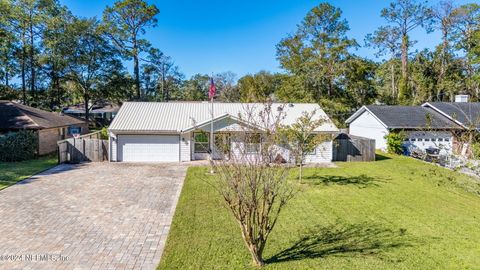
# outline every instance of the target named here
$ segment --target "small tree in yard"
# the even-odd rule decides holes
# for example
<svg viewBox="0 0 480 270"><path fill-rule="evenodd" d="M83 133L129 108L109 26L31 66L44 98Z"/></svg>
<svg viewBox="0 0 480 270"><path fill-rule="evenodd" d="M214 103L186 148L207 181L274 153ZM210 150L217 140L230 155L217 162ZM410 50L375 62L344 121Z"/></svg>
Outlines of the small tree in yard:
<svg viewBox="0 0 480 270"><path fill-rule="evenodd" d="M387 140L387 152L393 154L402 154L403 152L403 144L405 137L405 136L404 132L390 132L389 134L385 135L385 139Z"/></svg>
<svg viewBox="0 0 480 270"><path fill-rule="evenodd" d="M288 142L291 154L295 157L295 162L299 167L299 181L303 180L302 179L303 164L307 155L315 150L319 144L326 140L326 135L322 135L315 132L325 121L325 119L315 119L316 111L310 112L312 113L303 112L302 116L298 118L297 122L289 126L283 127L282 131Z"/></svg>
<svg viewBox="0 0 480 270"><path fill-rule="evenodd" d="M217 187L227 206L240 227L244 242L251 255L254 265L259 266L264 266L263 254L268 238L274 227L281 211L288 201L293 195L292 190L287 182L288 168L274 163L273 162L278 154L279 137L277 132L280 126L280 122L283 116L282 109L276 108L272 111L272 105L266 104L263 108L253 107L245 108L245 113L239 114L238 129L228 138L224 136L217 139L215 145L217 149L229 145L225 152L230 152L228 159L214 160L213 163Z"/></svg>

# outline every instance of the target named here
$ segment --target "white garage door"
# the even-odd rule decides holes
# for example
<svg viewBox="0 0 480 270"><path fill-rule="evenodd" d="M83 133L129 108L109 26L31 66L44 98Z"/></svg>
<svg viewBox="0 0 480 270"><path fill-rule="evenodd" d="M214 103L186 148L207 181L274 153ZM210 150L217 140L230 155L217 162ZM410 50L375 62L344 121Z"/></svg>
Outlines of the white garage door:
<svg viewBox="0 0 480 270"><path fill-rule="evenodd" d="M179 135L118 135L118 160L128 162L172 162L179 161Z"/></svg>

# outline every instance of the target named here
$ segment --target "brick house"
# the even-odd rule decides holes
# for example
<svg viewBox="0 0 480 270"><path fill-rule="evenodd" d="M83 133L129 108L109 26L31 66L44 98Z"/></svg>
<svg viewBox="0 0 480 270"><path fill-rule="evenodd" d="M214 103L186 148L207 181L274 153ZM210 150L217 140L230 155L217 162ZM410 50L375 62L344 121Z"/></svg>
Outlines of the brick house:
<svg viewBox="0 0 480 270"><path fill-rule="evenodd" d="M0 134L22 130L32 130L36 132L38 136L38 155L44 155L57 151L57 141L79 134L89 133L88 124L82 119L54 112L49 112L10 101L0 101Z"/></svg>

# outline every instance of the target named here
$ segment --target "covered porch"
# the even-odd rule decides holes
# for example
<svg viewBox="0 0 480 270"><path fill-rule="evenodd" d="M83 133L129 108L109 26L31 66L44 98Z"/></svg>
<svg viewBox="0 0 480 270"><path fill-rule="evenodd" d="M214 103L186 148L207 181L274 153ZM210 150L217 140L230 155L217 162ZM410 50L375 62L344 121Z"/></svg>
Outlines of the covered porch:
<svg viewBox="0 0 480 270"><path fill-rule="evenodd" d="M242 151L252 155L259 153L261 146L261 138L259 129L237 118L227 114L213 118L213 120L209 120L193 125L189 128L182 131L182 133L190 137L190 142L191 160L208 160L213 154L213 159L231 159ZM211 144L211 139L214 142Z"/></svg>

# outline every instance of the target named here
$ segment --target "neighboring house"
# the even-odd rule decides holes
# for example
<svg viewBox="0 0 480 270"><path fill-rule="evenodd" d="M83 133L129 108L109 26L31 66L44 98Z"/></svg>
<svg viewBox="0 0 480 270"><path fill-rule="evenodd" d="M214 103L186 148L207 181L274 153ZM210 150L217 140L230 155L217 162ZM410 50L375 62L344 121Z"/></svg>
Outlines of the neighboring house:
<svg viewBox="0 0 480 270"><path fill-rule="evenodd" d="M208 153L210 125L212 120L211 113L211 104L204 102L171 102L167 103L153 102L125 102L121 108L118 114L109 127L110 161L141 162L164 162L202 160L210 158ZM214 103L213 123L215 136L223 136L228 138L229 144L227 148L232 151L221 155L215 153L214 158L221 158L236 154L234 150L243 147L254 154L261 146L260 142L249 145L245 145L235 139L235 132L244 132L246 127L252 124L245 121L243 116L246 111L254 110L259 111L263 109L264 105L260 103ZM334 124L317 104L287 104L273 103L272 110L276 111L281 110L285 117L281 120L283 125L293 124L305 112L316 112L314 119L325 119L325 122L315 131L319 133L335 133L339 131ZM330 139L319 145L316 150L307 156L306 162L330 162L332 158L332 140ZM292 160L288 150L279 146L282 150L282 157L286 160Z"/></svg>
<svg viewBox="0 0 480 270"><path fill-rule="evenodd" d="M480 129L480 102L456 102L427 102L421 106L432 109L444 116L446 118L454 122L462 127L461 131L456 133L456 140L454 140L453 148L453 152L465 156L470 156L474 153L471 144L475 142L474 134L476 134ZM465 95L460 95L455 99L463 98L468 100L468 96L465 98Z"/></svg>
<svg viewBox="0 0 480 270"><path fill-rule="evenodd" d="M9 101L0 101L0 133L15 132L21 130L34 130L38 135L38 154L42 155L57 151L57 141L73 136L76 134L83 134L88 133L88 126L84 120L74 117L54 112L50 112Z"/></svg>
<svg viewBox="0 0 480 270"><path fill-rule="evenodd" d="M92 106L89 111L90 119L93 120L99 124L104 125L109 125L118 112L120 107L118 105L107 102L99 102ZM65 108L61 111L66 114L82 118L85 118L85 104L75 104L77 105L72 105Z"/></svg>
<svg viewBox="0 0 480 270"><path fill-rule="evenodd" d="M480 102L427 102L422 105L423 107L430 108L434 110L450 120L456 123L466 129L480 129Z"/></svg>
<svg viewBox="0 0 480 270"><path fill-rule="evenodd" d="M384 150L387 148L386 135L393 131L403 131L407 137L404 143L408 150L414 147L424 150L433 147L438 148L447 153L451 153L456 132L462 130L462 126L455 122L447 118L439 112L429 107L417 106L397 106L369 105L361 108L345 121L349 126L349 133L353 135L375 139L376 143L376 149Z"/></svg>

